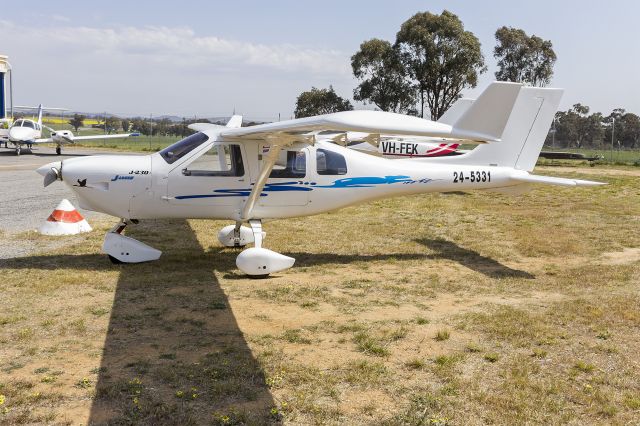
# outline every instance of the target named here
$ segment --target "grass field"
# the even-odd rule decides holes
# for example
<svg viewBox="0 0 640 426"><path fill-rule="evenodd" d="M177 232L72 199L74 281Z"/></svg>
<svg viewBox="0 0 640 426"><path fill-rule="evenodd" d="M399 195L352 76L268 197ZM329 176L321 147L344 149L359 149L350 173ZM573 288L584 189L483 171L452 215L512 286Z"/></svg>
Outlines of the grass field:
<svg viewBox="0 0 640 426"><path fill-rule="evenodd" d="M629 167L542 167L546 174L607 181L607 187L571 189L542 186L523 196L511 197L486 192L439 194L379 201L313 217L266 223L266 247L297 258L294 268L266 280L247 280L235 267L236 250L222 248L216 240L217 230L227 223L201 220L144 222L127 230L130 235L165 251L160 262L116 267L100 251L102 236L112 223L94 223L94 233L68 238L65 248L1 262L0 299L0 423L113 424L399 424L414 425L481 424L638 424L640 420L640 206L639 168ZM48 239L28 232L15 238Z"/></svg>
<svg viewBox="0 0 640 426"><path fill-rule="evenodd" d="M103 148L132 151L155 152L164 148L179 140L181 137L169 136L147 136L141 135L141 136L119 139L81 141L75 145L95 148L96 147L105 147Z"/></svg>
<svg viewBox="0 0 640 426"><path fill-rule="evenodd" d="M53 125L58 126L55 128L71 128L68 123L73 116L74 115L67 115L63 117L57 116L43 116L43 124L53 126ZM98 124L102 122L97 119L89 118L85 118L83 123L87 126L90 126L94 124Z"/></svg>

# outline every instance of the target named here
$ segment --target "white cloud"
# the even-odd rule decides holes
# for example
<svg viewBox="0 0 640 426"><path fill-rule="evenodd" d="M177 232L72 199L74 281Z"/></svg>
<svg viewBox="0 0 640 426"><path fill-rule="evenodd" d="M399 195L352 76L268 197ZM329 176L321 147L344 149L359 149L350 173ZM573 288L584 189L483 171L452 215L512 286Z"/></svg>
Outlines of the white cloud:
<svg viewBox="0 0 640 426"><path fill-rule="evenodd" d="M58 22L64 22L66 23L71 21L70 18L67 17L62 15L57 14L53 14L51 17L52 20Z"/></svg>
<svg viewBox="0 0 640 426"><path fill-rule="evenodd" d="M354 81L351 75L348 54L334 49L286 44L270 44L197 34L192 29L184 27L121 27L99 28L53 21L45 27L0 20L1 54L8 54L14 69L13 75L15 100L19 103L41 103L84 111L106 111L125 114L149 114L220 115L234 110L257 117L288 117L293 109L297 95L313 86L325 88L331 83L342 96L350 97Z"/></svg>
<svg viewBox="0 0 640 426"><path fill-rule="evenodd" d="M342 52L330 49L305 47L292 44L280 44L272 45L228 39L212 36L198 36L192 29L185 27L156 27L152 26L138 27L94 28L83 26L56 26L43 28L23 26L6 21L0 21L0 35L3 40L11 40L15 35L16 41L28 48L30 44L41 46L45 40L47 45L54 48L63 47L63 51L72 51L76 53L108 55L110 59L142 59L156 63L170 64L182 68L221 66L235 68L250 66L264 67L285 72L308 72L326 75L349 75L348 56ZM53 20L60 22L67 18L55 14Z"/></svg>

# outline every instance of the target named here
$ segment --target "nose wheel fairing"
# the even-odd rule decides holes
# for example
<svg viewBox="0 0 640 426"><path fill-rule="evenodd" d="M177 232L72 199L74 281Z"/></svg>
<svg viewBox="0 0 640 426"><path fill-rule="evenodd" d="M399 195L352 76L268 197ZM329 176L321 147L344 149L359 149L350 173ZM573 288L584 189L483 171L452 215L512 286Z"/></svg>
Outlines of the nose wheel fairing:
<svg viewBox="0 0 640 426"><path fill-rule="evenodd" d="M139 241L121 234L124 229L127 225L127 221L121 221L109 232L105 236L102 249L109 257L113 263L139 263L157 260L161 257L162 252Z"/></svg>

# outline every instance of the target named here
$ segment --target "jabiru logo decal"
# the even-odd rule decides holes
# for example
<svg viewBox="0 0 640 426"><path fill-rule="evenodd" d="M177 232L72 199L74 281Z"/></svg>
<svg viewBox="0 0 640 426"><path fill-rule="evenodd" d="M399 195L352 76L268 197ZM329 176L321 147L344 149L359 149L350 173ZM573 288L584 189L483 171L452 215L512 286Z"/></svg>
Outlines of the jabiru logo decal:
<svg viewBox="0 0 640 426"><path fill-rule="evenodd" d="M116 175L111 179L112 183L113 181L122 180L133 180L134 178L134 176L128 176Z"/></svg>

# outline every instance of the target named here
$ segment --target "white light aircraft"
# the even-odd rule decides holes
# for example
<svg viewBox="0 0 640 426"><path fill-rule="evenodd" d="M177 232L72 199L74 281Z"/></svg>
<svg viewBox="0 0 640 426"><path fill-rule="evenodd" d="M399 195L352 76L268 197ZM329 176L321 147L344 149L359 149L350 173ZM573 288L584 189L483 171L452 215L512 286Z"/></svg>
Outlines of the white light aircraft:
<svg viewBox="0 0 640 426"><path fill-rule="evenodd" d="M386 158L395 158L434 157L454 155L463 153L457 149L463 141L440 138L412 136L406 137L395 135L382 135L357 132L347 132L335 134L324 133L318 136L320 140L327 140L360 151L380 155ZM475 100L466 98L460 98L436 122L445 124L453 125L466 111Z"/></svg>
<svg viewBox="0 0 640 426"><path fill-rule="evenodd" d="M535 183L569 186L591 186L601 183L576 179L541 176L531 173L562 94L560 89L524 87L514 83L492 83L462 116L451 125L398 114L375 111L349 111L247 127L228 127L210 126L154 154L135 156L100 156L66 159L38 168L46 186L60 179L75 192L81 207L122 218L104 238L103 249L114 262L132 263L159 259L161 251L121 234L127 225L142 219L173 218L195 218L224 219L236 222L219 231L218 237L223 245L241 247L253 243L253 247L244 249L235 260L238 268L249 276L260 277L291 268L295 259L264 248L263 221L317 214L380 198L423 193L462 190L521 190L523 186ZM408 135L487 142L464 155L449 157L391 160L358 152L329 142L316 140L316 134L323 131L346 132L351 131L379 134Z"/></svg>
<svg viewBox="0 0 640 426"><path fill-rule="evenodd" d="M8 142L14 146L16 154L20 156L22 145L26 146L30 149L34 144L52 143L56 143L56 154L60 155L62 151L62 146L66 144L71 144L77 141L84 140L101 139L122 138L139 135L135 133L106 135L76 136L69 130L59 130L57 131L42 124L42 114L44 110L67 111L66 109L58 108L44 108L41 104L37 107L28 107L16 106L15 109L37 109L38 113L38 117L37 121L23 118L15 120L8 130ZM42 132L44 128L51 132L49 138L42 138Z"/></svg>

